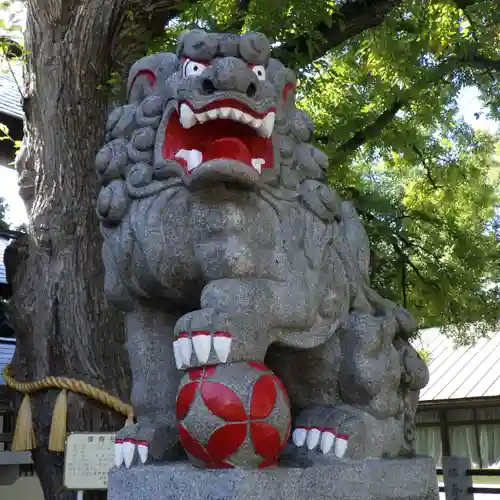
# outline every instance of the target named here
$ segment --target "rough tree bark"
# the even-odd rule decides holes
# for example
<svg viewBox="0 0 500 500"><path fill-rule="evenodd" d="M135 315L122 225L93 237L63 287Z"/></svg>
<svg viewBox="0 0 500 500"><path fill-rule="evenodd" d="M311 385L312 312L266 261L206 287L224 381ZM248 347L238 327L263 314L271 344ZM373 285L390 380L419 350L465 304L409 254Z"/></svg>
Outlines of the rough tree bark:
<svg viewBox="0 0 500 500"><path fill-rule="evenodd" d="M20 190L29 211L30 233L10 254L10 273L15 272L11 315L17 332L17 351L13 362L14 376L20 380L36 380L50 375L71 377L91 383L125 399L129 392L129 370L121 315L106 304L102 290L101 240L98 221L94 211L94 201L97 190L94 157L102 143L109 98L100 90L112 71L124 72L128 62L145 54L147 42L161 31L169 17L173 1L73 0L30 1L26 1L27 23L25 38L27 53L24 108L26 116L23 148L17 163L21 184ZM33 420L39 446L32 453L46 500L74 498L76 494L62 491L63 455L47 451L51 417L56 392L50 391L33 396ZM105 408L74 395L69 395L68 427L70 431L117 429L123 425L124 419ZM85 498L106 498L103 493L92 493Z"/></svg>

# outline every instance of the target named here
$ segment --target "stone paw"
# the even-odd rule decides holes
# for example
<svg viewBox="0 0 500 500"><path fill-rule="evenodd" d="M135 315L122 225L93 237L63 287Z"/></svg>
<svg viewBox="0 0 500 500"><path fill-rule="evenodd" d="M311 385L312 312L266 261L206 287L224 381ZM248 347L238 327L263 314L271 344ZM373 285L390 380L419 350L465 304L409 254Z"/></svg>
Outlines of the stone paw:
<svg viewBox="0 0 500 500"><path fill-rule="evenodd" d="M185 370L192 368L251 360L263 362L270 343L268 330L262 326L255 314L240 311L232 312L226 312L210 308L205 308L187 313L178 320L174 328L174 340L173 350L178 369Z"/></svg>
<svg viewBox="0 0 500 500"><path fill-rule="evenodd" d="M226 363L231 350L232 334L225 331L216 331L212 332L205 330L194 330L190 332L186 331L180 331L173 345L174 349L174 354L177 368L180 369L201 365Z"/></svg>
<svg viewBox="0 0 500 500"><path fill-rule="evenodd" d="M309 451L318 450L325 454L334 453L336 457L343 458L348 447L348 436L344 434L338 433L335 429L331 428L301 427L297 427L292 434L292 439L295 446L300 447L306 446Z"/></svg>
<svg viewBox="0 0 500 500"><path fill-rule="evenodd" d="M154 433L154 429L143 429L137 424L123 427L117 434L115 440L115 467L124 467L129 468L136 463L144 464L148 461L151 438Z"/></svg>

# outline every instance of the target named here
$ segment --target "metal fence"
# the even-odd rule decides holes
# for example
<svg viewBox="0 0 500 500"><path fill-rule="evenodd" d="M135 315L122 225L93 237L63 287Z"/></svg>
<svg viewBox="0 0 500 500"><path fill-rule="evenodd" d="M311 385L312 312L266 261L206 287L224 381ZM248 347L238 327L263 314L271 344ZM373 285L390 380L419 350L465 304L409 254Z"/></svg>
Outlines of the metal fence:
<svg viewBox="0 0 500 500"><path fill-rule="evenodd" d="M474 500L474 494L483 494L487 495L492 494L500 495L500 487L482 487L473 485L473 477L500 477L500 469L473 469L469 458L461 457L443 457L443 468L436 470L437 475L443 475L444 485L439 487L439 491L445 493L446 500Z"/></svg>

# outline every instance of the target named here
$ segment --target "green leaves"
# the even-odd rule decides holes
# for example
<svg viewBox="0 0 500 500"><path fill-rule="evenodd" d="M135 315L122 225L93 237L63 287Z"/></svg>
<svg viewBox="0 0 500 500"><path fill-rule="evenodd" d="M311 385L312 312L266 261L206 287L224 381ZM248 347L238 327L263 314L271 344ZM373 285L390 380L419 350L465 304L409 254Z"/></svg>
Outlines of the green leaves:
<svg viewBox="0 0 500 500"><path fill-rule="evenodd" d="M3 140L10 139L8 127L5 124L1 123L0 124L0 141Z"/></svg>
<svg viewBox="0 0 500 500"><path fill-rule="evenodd" d="M496 61L500 60L498 40L499 6L495 1L483 2L481 13L463 12L452 3L437 1L425 3L416 1L406 3L376 29L348 42L325 58L326 64L313 64L312 71L302 74L302 105L310 112L318 126L316 140L331 158L331 182L344 195L353 199L365 222L372 244L372 282L383 294L407 306L424 326L455 325L461 340L467 339L465 325L471 321L486 326L494 324L499 316L500 280L500 189L498 157L495 153L500 137L474 130L459 116L458 97L465 86L479 86L491 117L499 117L500 101ZM482 70L477 59L483 55L488 61Z"/></svg>

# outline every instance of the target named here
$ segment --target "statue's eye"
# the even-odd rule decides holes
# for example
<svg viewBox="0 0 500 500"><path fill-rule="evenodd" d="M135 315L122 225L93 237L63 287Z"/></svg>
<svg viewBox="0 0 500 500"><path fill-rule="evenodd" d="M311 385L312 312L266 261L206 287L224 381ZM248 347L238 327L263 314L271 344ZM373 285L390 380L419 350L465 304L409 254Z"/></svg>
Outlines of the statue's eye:
<svg viewBox="0 0 500 500"><path fill-rule="evenodd" d="M189 60L191 59L186 59L182 67L182 71L183 77L198 76L206 69L208 65L200 62Z"/></svg>
<svg viewBox="0 0 500 500"><path fill-rule="evenodd" d="M264 66L260 65L256 65L252 67L253 72L256 74L259 80L265 80L266 76L266 72Z"/></svg>

